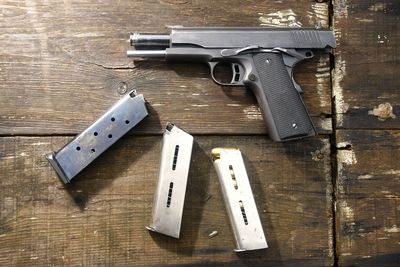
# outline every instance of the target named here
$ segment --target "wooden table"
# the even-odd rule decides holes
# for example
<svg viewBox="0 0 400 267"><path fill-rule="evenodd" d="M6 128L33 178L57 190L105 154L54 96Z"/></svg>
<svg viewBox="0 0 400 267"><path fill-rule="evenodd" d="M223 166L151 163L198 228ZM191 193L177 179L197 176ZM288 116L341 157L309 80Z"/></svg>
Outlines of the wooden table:
<svg viewBox="0 0 400 267"><path fill-rule="evenodd" d="M220 266L353 266L395 266L400 264L400 156L400 94L399 64L400 60L400 5L398 1L347 0L327 1L224 1L172 0L148 1L28 1L3 1L1 5L0 68L0 265L5 266L167 266L183 265ZM317 24L334 29L338 44L333 56L320 52L310 61L298 68L296 79L303 86L305 103L318 130L318 136L291 143L273 143L269 138L253 95L242 88L221 87L213 83L206 66L194 64L166 64L162 62L134 62L126 57L130 32L167 32L170 25L199 26L258 26L309 27ZM149 102L150 116L79 175L73 184L64 187L44 156L58 149L93 122L129 89L137 89ZM181 238L177 240L149 232L144 228L150 221L153 195L157 179L162 131L167 121L172 121L195 136L195 140L182 225ZM209 157L211 149L218 146L238 147L242 150L261 219L270 247L266 250L237 254L232 250L235 246L217 177ZM218 236L209 238L211 231L218 231Z"/></svg>

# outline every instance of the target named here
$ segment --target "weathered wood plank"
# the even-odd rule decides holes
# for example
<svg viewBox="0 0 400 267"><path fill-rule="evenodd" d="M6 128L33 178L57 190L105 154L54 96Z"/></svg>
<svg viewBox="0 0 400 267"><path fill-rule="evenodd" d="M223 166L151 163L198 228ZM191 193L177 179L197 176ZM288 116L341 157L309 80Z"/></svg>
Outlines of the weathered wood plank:
<svg viewBox="0 0 400 267"><path fill-rule="evenodd" d="M400 143L400 132L394 130L390 131L352 130L338 130L337 135L337 155L338 173L336 189L337 195L337 253L339 260L339 265L349 266L353 265L368 266L395 266L400 264L400 242L400 221L399 211L400 199L399 195L400 189L400 163L399 159Z"/></svg>
<svg viewBox="0 0 400 267"><path fill-rule="evenodd" d="M65 134L78 133L84 129L117 100L120 92L128 89L137 88L153 106L154 113L143 126L136 130L141 133L160 133L159 120L163 126L167 120L174 121L192 133L223 134L264 134L266 130L253 95L243 89L222 88L211 81L207 67L200 65L158 63L154 62L138 64L126 57L129 34L134 31L147 32L167 32L166 25L203 26L312 26L319 22L326 27L328 23L328 5L311 0L275 2L245 1L120 1L114 5L89 1L74 2L53 0L39 3L35 1L18 2L12 1L2 3L3 15L0 25L2 29L0 59L0 86L2 94L0 101L0 134ZM298 82L303 85L305 103L320 133L331 134L330 65L328 55L319 53L314 59L300 67L297 75Z"/></svg>
<svg viewBox="0 0 400 267"><path fill-rule="evenodd" d="M395 0L380 1L350 0L335 0L334 5L334 28L338 43L338 47L335 51L335 68L333 72L333 94L335 98L336 119L338 128L393 129L400 129L400 95L398 94L400 86L400 80L398 76L400 65L400 54L398 50L400 42L400 2Z"/></svg>
<svg viewBox="0 0 400 267"><path fill-rule="evenodd" d="M337 147L337 169L336 192L337 203L336 224L336 248L339 265L348 266L396 266L400 265L398 219L399 193L399 132L394 130L371 131L367 129L398 129L400 125L398 117L400 111L398 89L400 84L397 71L400 60L398 48L400 42L399 23L400 6L398 1L382 1L334 0L334 27L339 46L335 51L335 68L333 72L333 94L335 98L336 126L342 129L366 129L364 130L339 130L336 135Z"/></svg>
<svg viewBox="0 0 400 267"><path fill-rule="evenodd" d="M60 147L72 137L1 137L0 143L0 265L11 266L76 265L136 265L216 264L229 262L238 266L246 265L325 266L333 266L331 197L332 191L330 173L330 140L323 138L311 138L301 143L276 144L264 137L245 136L228 138L211 136L205 137L197 136L192 158L181 236L179 240L167 238L157 234L149 234L144 227L150 220L153 195L156 183L161 137L129 136L121 140L77 177L74 183L64 187L45 159L45 154ZM209 157L210 150L217 146L235 146L242 150L255 197L270 248L265 250L239 256L232 251L235 245L216 175ZM208 236L214 230L220 232L213 239Z"/></svg>

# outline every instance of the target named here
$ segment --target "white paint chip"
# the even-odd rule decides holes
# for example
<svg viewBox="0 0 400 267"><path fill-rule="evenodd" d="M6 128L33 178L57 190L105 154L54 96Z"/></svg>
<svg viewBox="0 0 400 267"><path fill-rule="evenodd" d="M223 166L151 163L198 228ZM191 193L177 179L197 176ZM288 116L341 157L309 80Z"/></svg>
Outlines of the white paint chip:
<svg viewBox="0 0 400 267"><path fill-rule="evenodd" d="M328 106L330 101L330 93L328 89L327 91L324 85L329 81L330 81L330 75L329 71L330 69L327 65L328 63L326 58L322 57L320 57L319 62L317 66L317 71L315 74L316 80L317 78L317 90L318 96L320 100L321 106Z"/></svg>
<svg viewBox="0 0 400 267"><path fill-rule="evenodd" d="M339 202L341 216L348 222L353 222L354 220L354 212L352 208L348 206L347 202L344 200Z"/></svg>
<svg viewBox="0 0 400 267"><path fill-rule="evenodd" d="M206 104L194 104L190 106L194 107L207 107L210 105Z"/></svg>
<svg viewBox="0 0 400 267"><path fill-rule="evenodd" d="M368 8L368 10L377 12L384 11L382 12L386 11L387 5L386 3L380 2L381 3L376 3L372 5Z"/></svg>
<svg viewBox="0 0 400 267"><path fill-rule="evenodd" d="M338 142L336 146L338 148L345 148L349 146L351 147L351 143L346 141L342 142Z"/></svg>
<svg viewBox="0 0 400 267"><path fill-rule="evenodd" d="M381 35L382 34L378 34L377 37L377 43L380 44L389 43L390 41L388 36L383 34Z"/></svg>
<svg viewBox="0 0 400 267"><path fill-rule="evenodd" d="M338 150L337 156L339 161L344 164L347 165L353 165L357 163L357 161L356 156L353 150Z"/></svg>
<svg viewBox="0 0 400 267"><path fill-rule="evenodd" d="M263 120L262 115L260 110L258 106L253 105L244 109L243 111L248 119L255 120Z"/></svg>
<svg viewBox="0 0 400 267"><path fill-rule="evenodd" d="M89 32L85 33L81 33L73 35L75 37L81 38L82 37L104 37L104 34L99 33L95 32Z"/></svg>
<svg viewBox="0 0 400 267"><path fill-rule="evenodd" d="M312 12L308 12L309 22L311 25L316 24L320 24L321 27L326 28L330 25L328 25L328 21L329 13L328 15L329 9L327 3L313 3L311 6Z"/></svg>
<svg viewBox="0 0 400 267"><path fill-rule="evenodd" d="M292 9L285 9L287 10L283 10L272 13L265 14L261 13L259 18L260 26L281 27L302 27L302 23L301 22L297 20L297 16L293 11Z"/></svg>
<svg viewBox="0 0 400 267"><path fill-rule="evenodd" d="M321 120L321 128L327 131L332 131L332 119L330 118L325 118Z"/></svg>
<svg viewBox="0 0 400 267"><path fill-rule="evenodd" d="M343 18L347 18L348 16L348 5L347 0L335 0L333 1L333 5L335 8L335 15L338 19Z"/></svg>
<svg viewBox="0 0 400 267"><path fill-rule="evenodd" d="M390 170L383 172L384 174L389 175L400 175L400 170L398 170L390 169Z"/></svg>
<svg viewBox="0 0 400 267"><path fill-rule="evenodd" d="M349 107L349 105L345 103L343 93L343 89L341 85L341 84L343 80L346 75L346 63L344 59L342 59L341 53L337 53L336 56L335 63L335 67L333 70L332 77L333 83L332 85L333 95L335 99L335 107L337 115L336 116L337 122L337 126L342 126L343 124L343 114L344 114L348 111Z"/></svg>
<svg viewBox="0 0 400 267"><path fill-rule="evenodd" d="M361 180L365 179L369 179L373 178L373 175L367 174L366 175L362 175L358 176L358 179Z"/></svg>
<svg viewBox="0 0 400 267"><path fill-rule="evenodd" d="M400 232L400 228L398 227L396 226L398 225L393 225L393 226L389 228L385 227L384 230L385 232L390 233L396 233Z"/></svg>

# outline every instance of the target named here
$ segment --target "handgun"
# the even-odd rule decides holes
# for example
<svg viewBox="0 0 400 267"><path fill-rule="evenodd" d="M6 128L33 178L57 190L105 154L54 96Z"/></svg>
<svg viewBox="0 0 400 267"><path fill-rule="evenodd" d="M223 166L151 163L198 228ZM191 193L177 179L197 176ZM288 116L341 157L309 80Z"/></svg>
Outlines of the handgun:
<svg viewBox="0 0 400 267"><path fill-rule="evenodd" d="M294 68L299 62L314 57L313 49L322 49L327 50L337 47L333 31L315 28L280 28L246 27L171 27L170 34L136 33L130 34L130 43L136 50L127 51L127 57L142 58L157 58L172 62L176 61L187 62L202 62L209 65L213 82L223 86L244 86L253 92L258 103L269 134L272 140L278 142L298 139L315 135L316 131L300 95L302 91L300 86L294 79ZM231 70L232 76L230 82L225 82L216 78L215 69L220 64L228 65Z"/></svg>

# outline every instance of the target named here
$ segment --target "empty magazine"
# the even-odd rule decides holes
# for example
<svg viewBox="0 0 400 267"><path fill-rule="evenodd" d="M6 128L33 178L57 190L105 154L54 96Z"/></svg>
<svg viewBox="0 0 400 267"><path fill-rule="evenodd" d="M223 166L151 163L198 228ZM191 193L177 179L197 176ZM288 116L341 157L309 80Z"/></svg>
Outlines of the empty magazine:
<svg viewBox="0 0 400 267"><path fill-rule="evenodd" d="M47 156L50 163L64 183L68 183L80 172L95 159L148 115L148 113L143 95L137 95L135 91L131 91L122 98L103 115L90 126L80 134L58 151Z"/></svg>
<svg viewBox="0 0 400 267"><path fill-rule="evenodd" d="M168 123L164 134L161 154L161 158L158 181L154 198L152 214L152 220L147 229L156 232L164 234L175 238L179 238L186 190L189 168L193 143L193 137L173 124Z"/></svg>

